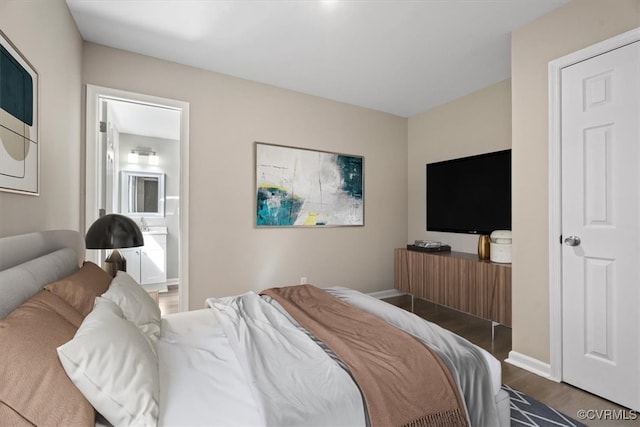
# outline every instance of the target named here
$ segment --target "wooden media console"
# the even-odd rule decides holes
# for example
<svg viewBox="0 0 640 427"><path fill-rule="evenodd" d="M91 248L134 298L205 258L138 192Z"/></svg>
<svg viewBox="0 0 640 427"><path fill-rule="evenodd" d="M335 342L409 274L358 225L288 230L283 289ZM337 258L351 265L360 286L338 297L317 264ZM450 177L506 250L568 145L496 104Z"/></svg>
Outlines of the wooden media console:
<svg viewBox="0 0 640 427"><path fill-rule="evenodd" d="M474 315L507 326L511 327L511 264L494 263L488 260L482 260L475 254L456 252L421 252L398 248L394 250L394 287L398 290L429 301Z"/></svg>

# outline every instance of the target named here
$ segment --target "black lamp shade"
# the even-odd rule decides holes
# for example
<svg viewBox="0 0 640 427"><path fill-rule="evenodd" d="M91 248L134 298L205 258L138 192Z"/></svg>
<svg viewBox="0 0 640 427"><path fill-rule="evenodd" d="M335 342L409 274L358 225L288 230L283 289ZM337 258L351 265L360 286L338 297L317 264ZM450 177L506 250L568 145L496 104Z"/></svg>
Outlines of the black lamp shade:
<svg viewBox="0 0 640 427"><path fill-rule="evenodd" d="M123 215L115 214L108 214L100 217L92 224L87 233L85 240L87 249L111 249L135 247L143 246L144 242L142 232L133 220Z"/></svg>

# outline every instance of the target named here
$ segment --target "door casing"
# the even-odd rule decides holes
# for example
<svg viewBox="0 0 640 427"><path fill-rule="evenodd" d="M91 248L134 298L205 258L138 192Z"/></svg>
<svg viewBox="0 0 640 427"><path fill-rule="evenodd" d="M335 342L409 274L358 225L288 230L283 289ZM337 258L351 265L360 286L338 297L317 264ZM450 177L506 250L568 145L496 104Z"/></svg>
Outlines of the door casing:
<svg viewBox="0 0 640 427"><path fill-rule="evenodd" d="M99 155L96 142L100 135L99 122L99 100L101 96L117 99L134 101L148 104L173 107L181 110L180 151L180 232L179 259L179 311L187 311L189 303L189 267L188 263L189 235L189 103L175 100L86 84L86 95L85 161L83 173L85 177L84 205L84 212L81 212L81 228L85 233L98 216L98 183L95 172L99 166Z"/></svg>
<svg viewBox="0 0 640 427"><path fill-rule="evenodd" d="M562 381L562 245L560 239L562 233L561 214L562 198L561 189L561 72L563 68L616 49L640 40L640 27L550 62L548 67L549 87L549 203L549 234L548 238L549 246L550 343L550 362L548 378L557 382Z"/></svg>

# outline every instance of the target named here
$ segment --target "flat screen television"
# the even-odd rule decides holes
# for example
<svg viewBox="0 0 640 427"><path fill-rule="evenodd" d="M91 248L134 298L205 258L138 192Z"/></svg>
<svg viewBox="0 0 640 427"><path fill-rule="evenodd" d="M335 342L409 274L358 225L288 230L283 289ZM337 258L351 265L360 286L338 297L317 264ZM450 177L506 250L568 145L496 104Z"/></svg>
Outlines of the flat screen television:
<svg viewBox="0 0 640 427"><path fill-rule="evenodd" d="M505 150L490 153L426 164L426 231L434 231L475 234L489 234L495 230L511 230L511 150Z"/></svg>

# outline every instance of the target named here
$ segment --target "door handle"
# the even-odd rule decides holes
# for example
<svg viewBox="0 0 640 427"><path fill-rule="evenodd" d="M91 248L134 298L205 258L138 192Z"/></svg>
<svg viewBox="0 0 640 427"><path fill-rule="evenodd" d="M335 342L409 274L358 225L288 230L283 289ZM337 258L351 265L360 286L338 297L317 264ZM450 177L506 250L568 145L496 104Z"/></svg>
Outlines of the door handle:
<svg viewBox="0 0 640 427"><path fill-rule="evenodd" d="M577 236L569 236L565 238L564 243L565 245L572 246L579 246L581 243L581 239Z"/></svg>

